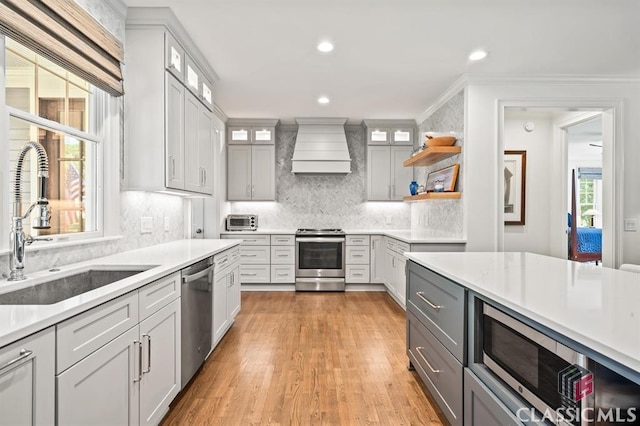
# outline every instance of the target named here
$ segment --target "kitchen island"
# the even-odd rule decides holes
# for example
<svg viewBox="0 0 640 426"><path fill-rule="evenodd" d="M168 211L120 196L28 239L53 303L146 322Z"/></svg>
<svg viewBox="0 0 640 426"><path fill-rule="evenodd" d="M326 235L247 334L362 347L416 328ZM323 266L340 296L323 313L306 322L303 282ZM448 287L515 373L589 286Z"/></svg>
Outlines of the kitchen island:
<svg viewBox="0 0 640 426"><path fill-rule="evenodd" d="M563 357L575 350L578 358L564 358L569 364L589 366L587 370L594 371L596 399L601 375L591 367L609 369L628 381L625 393L631 392L629 401L640 401L640 307L640 275L612 269L529 253L415 253L406 253L408 261L407 284L407 353L411 366L415 368L450 422L454 424L478 424L479 419L498 424L521 424L524 419L517 416L521 409L529 410L527 402L535 399L539 374L546 374L539 383L546 383L547 396L561 392L555 388L559 371L552 368L546 373L536 367L538 344ZM533 396L529 398L513 375L494 375L493 359L491 342L497 337L491 327L491 314L486 309L503 311L502 330L516 330L529 338L530 345L511 332L500 331L501 336L513 335L516 340L503 340L498 355L505 362L535 366L530 370ZM516 351L522 345L532 347L524 352Z"/></svg>

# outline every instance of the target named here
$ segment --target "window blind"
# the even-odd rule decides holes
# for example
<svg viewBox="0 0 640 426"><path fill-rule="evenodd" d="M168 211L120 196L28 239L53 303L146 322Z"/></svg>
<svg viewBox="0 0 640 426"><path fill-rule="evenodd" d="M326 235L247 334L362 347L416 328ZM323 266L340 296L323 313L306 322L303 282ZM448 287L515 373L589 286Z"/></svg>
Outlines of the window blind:
<svg viewBox="0 0 640 426"><path fill-rule="evenodd" d="M110 33L98 22L73 0L0 0L0 32L35 51L46 58L83 78L98 87L115 96L123 95L123 88L121 66L124 57L122 43Z"/></svg>
<svg viewBox="0 0 640 426"><path fill-rule="evenodd" d="M596 167L578 167L578 179L582 180L583 179L599 180L602 179L602 168Z"/></svg>

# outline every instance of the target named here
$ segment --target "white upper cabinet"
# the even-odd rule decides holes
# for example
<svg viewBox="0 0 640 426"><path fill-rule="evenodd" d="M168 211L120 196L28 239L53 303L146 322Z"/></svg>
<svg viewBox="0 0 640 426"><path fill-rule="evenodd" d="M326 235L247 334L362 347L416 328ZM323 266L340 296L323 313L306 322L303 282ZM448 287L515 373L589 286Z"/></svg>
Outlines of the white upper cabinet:
<svg viewBox="0 0 640 426"><path fill-rule="evenodd" d="M369 146L367 153L367 192L369 201L388 201L391 197L391 181L390 147L386 146Z"/></svg>
<svg viewBox="0 0 640 426"><path fill-rule="evenodd" d="M413 146L414 142L415 128L415 122L410 120L364 120L364 124L366 129L367 141L367 145L402 145Z"/></svg>
<svg viewBox="0 0 640 426"><path fill-rule="evenodd" d="M262 144L271 145L275 144L275 130L278 120L256 119L257 120L233 119L229 119L227 126L228 144Z"/></svg>
<svg viewBox="0 0 640 426"><path fill-rule="evenodd" d="M125 54L126 67L125 74L127 94L125 98L124 186L128 189L151 191L171 191L212 195L213 191L213 151L214 133L212 112L214 108L213 83L215 75L186 35L161 22L174 22L175 18L169 10L158 9L130 8L127 17L126 31L127 47Z"/></svg>

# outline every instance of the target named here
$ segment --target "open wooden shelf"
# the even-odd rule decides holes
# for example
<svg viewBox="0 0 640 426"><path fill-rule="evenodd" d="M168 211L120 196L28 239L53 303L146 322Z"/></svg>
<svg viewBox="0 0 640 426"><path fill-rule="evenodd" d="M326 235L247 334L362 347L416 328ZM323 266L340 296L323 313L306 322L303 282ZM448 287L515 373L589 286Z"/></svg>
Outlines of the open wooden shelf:
<svg viewBox="0 0 640 426"><path fill-rule="evenodd" d="M462 152L462 147L458 146L437 146L433 147L429 147L403 162L403 167L428 166Z"/></svg>
<svg viewBox="0 0 640 426"><path fill-rule="evenodd" d="M407 196L403 197L403 201L408 202L422 201L432 199L457 199L461 198L461 192L427 192L411 196Z"/></svg>

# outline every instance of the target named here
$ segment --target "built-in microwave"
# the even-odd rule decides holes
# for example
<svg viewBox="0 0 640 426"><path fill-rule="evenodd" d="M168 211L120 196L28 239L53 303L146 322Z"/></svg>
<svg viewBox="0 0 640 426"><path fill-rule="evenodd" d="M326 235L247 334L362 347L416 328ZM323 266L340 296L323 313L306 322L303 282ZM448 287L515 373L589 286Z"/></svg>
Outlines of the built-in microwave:
<svg viewBox="0 0 640 426"><path fill-rule="evenodd" d="M640 424L640 385L588 356L574 350L490 304L482 303L479 312L479 337L476 341L480 363L516 394L537 411L527 411L518 414L520 420L531 419L537 424L550 423L561 425L591 425L630 424Z"/></svg>
<svg viewBox="0 0 640 426"><path fill-rule="evenodd" d="M227 231L244 231L248 230L252 231L256 231L258 227L258 216L254 214L228 214L226 220L226 227Z"/></svg>

